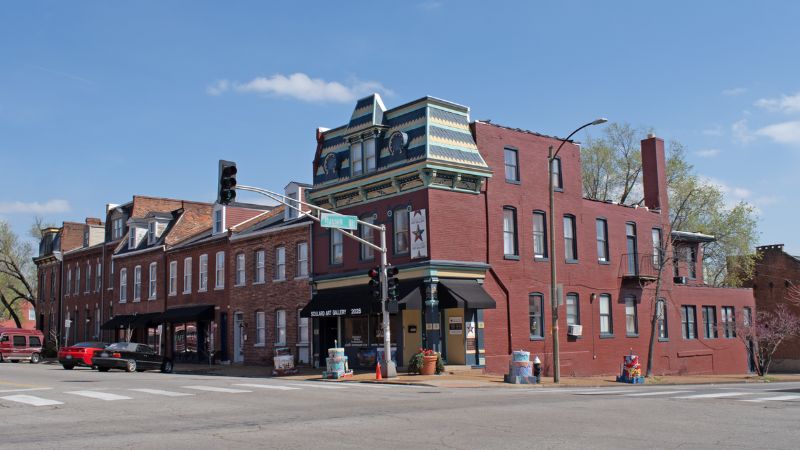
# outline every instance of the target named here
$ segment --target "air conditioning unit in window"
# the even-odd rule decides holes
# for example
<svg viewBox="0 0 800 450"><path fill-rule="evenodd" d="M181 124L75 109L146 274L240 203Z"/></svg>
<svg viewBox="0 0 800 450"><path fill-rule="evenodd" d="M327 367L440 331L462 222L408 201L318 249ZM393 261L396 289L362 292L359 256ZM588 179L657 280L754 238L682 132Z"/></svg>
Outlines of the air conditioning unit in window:
<svg viewBox="0 0 800 450"><path fill-rule="evenodd" d="M684 285L687 284L687 277L683 276L675 276L677 277L673 277L673 280L674 284L680 284Z"/></svg>
<svg viewBox="0 0 800 450"><path fill-rule="evenodd" d="M569 336L580 337L582 334L582 325L568 325L568 334Z"/></svg>

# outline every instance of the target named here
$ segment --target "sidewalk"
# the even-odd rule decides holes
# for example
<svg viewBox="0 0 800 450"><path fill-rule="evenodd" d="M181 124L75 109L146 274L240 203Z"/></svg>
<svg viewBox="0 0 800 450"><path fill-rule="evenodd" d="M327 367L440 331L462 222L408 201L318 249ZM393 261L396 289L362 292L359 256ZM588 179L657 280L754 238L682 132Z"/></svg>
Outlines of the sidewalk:
<svg viewBox="0 0 800 450"><path fill-rule="evenodd" d="M300 367L300 374L275 378L295 380L350 383L355 382L393 384L403 384L455 388L521 388L560 387L599 387L622 386L616 382L614 376L588 377L562 377L560 384L554 384L552 378L543 377L540 385L514 385L503 383L503 376L479 373L475 371L469 372L454 372L438 375L427 376L398 373L397 378L376 381L374 372L358 372L349 378L337 380L321 379L321 369ZM723 375L655 376L646 380L647 385L673 385L780 382L800 382L800 374L771 374L766 377L760 377L753 375ZM253 378L272 378L272 368L268 366L236 365L216 365L210 366L202 364L175 364L175 373L205 375L212 375Z"/></svg>

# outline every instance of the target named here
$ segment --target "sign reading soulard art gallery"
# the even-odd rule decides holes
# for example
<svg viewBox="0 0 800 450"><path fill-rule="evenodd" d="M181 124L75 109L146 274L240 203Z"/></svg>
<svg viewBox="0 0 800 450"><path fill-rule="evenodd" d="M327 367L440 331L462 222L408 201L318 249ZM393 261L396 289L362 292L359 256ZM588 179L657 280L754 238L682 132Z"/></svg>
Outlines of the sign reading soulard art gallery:
<svg viewBox="0 0 800 450"><path fill-rule="evenodd" d="M411 259L428 257L427 242L427 234L426 213L425 209L410 211L410 219L409 221L411 237Z"/></svg>

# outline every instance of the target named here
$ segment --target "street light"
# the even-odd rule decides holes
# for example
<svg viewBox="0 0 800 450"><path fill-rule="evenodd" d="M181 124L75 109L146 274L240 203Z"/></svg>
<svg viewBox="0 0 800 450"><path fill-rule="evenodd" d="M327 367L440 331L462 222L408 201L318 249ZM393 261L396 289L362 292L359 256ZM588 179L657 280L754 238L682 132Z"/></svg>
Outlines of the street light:
<svg viewBox="0 0 800 450"><path fill-rule="evenodd" d="M553 346L553 364L554 370L553 375L554 383L560 383L560 364L559 345L558 322L558 310L556 264L555 239L554 212L554 193L555 187L553 181L553 163L564 144L574 135L581 130L590 126L602 124L608 121L606 118L600 118L588 123L587 123L576 129L565 138L561 142L554 154L552 145L548 149L549 185L550 245L551 285L552 334Z"/></svg>

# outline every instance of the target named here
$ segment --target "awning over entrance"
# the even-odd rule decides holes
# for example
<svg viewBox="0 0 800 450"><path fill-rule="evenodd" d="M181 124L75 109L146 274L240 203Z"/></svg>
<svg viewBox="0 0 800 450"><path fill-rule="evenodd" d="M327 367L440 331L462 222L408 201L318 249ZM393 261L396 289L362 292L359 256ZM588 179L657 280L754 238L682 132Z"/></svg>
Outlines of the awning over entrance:
<svg viewBox="0 0 800 450"><path fill-rule="evenodd" d="M102 329L134 328L154 326L161 323L161 317L162 313L158 312L149 313L126 315L117 315L112 318L101 325Z"/></svg>
<svg viewBox="0 0 800 450"><path fill-rule="evenodd" d="M212 320L214 319L214 305L194 305L196 306L179 307L169 309L163 313L163 321L173 323Z"/></svg>
<svg viewBox="0 0 800 450"><path fill-rule="evenodd" d="M497 305L495 301L475 279L439 279L439 285L444 288L445 294L449 294L460 306L464 305L468 308L477 309L495 309Z"/></svg>
<svg viewBox="0 0 800 450"><path fill-rule="evenodd" d="M373 299L369 286L366 284L361 285L322 290L318 291L313 297L311 301L301 310L301 317L322 317L351 316L371 313L374 305L376 310L379 310L378 304Z"/></svg>

